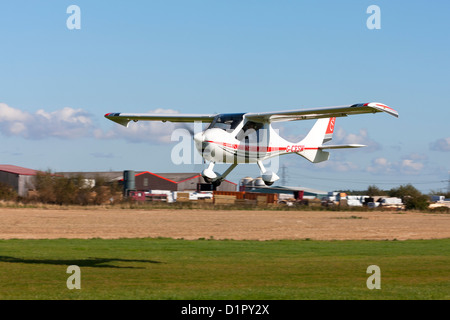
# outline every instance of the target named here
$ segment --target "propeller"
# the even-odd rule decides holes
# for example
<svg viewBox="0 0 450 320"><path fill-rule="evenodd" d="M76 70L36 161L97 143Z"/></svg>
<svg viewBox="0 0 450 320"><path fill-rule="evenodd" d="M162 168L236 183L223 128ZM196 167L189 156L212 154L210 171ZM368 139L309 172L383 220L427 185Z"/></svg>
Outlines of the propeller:
<svg viewBox="0 0 450 320"><path fill-rule="evenodd" d="M194 132L194 128L193 130L192 126L188 125L188 123L181 123L181 127L185 129L189 132L192 137L193 137L195 133Z"/></svg>
<svg viewBox="0 0 450 320"><path fill-rule="evenodd" d="M203 137L203 133L204 133L202 126L200 129L202 131L198 132L195 131L198 131L198 127L197 129L194 124L194 128L190 123L183 122L178 124L179 127L184 129L188 131L192 139L194 139L194 136L199 133L201 133ZM202 160L203 164L205 164L205 160L202 156ZM195 129L197 130L194 130Z"/></svg>

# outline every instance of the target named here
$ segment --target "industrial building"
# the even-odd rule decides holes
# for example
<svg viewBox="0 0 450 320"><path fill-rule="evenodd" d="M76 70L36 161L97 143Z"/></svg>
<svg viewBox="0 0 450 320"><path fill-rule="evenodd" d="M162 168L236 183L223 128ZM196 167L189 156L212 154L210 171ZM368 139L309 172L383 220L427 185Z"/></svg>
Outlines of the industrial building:
<svg viewBox="0 0 450 320"><path fill-rule="evenodd" d="M124 188L130 190L139 190L143 191L152 190L183 191L212 191L213 186L211 184L207 184L199 173L155 173L148 171L140 171L126 170L128 171L100 172L59 172L56 174L68 177L82 177L88 180L103 179L107 182L112 182L116 181L124 185ZM222 191L236 191L237 184L227 180L225 180L215 189ZM127 186L130 181L132 182L132 186Z"/></svg>
<svg viewBox="0 0 450 320"><path fill-rule="evenodd" d="M208 191L212 191L212 185L206 183L200 174L186 173L154 173L146 171L144 172L140 172L135 175L135 179L136 189L140 190L155 189L161 189L171 191L197 191L201 190ZM225 191L236 191L237 184L227 180L224 180L220 186L218 186L216 190Z"/></svg>
<svg viewBox="0 0 450 320"><path fill-rule="evenodd" d="M27 195L29 190L34 189L34 178L39 171L13 165L0 165L0 183L10 186L16 191L18 195L23 197Z"/></svg>
<svg viewBox="0 0 450 320"><path fill-rule="evenodd" d="M326 191L303 187L279 186L266 186L263 180L259 177L254 179L250 177L246 177L241 179L239 187L240 191L252 192L261 193L274 193L279 194L281 198L286 197L297 199L300 197L306 199L312 199L316 198L320 199L325 196L329 193Z"/></svg>

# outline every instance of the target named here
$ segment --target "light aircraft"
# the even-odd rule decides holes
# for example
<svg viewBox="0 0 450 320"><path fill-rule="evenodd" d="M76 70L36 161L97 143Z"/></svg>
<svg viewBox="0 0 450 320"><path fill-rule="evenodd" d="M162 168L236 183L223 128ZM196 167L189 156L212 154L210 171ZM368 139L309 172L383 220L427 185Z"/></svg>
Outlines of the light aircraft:
<svg viewBox="0 0 450 320"><path fill-rule="evenodd" d="M320 108L254 113L191 114L171 114L149 113L144 114L128 113L105 113L106 118L126 127L130 121L139 121L200 122L209 124L206 129L193 135L195 146L205 160L209 162L208 167L201 172L204 180L218 186L237 165L243 163L257 163L260 169L262 178L266 185L271 185L279 178L276 173L266 169L263 164L264 160L281 155L295 153L315 164L329 159L329 154L326 150L335 149L364 147L364 145L354 144L331 145L326 143L332 139L336 118L359 114L385 112L398 118L398 112L384 104L375 102L349 105ZM282 138L272 126L274 122L303 120L318 119L304 139L295 143L289 142ZM214 171L214 163L226 163L231 164L225 172L221 174Z"/></svg>

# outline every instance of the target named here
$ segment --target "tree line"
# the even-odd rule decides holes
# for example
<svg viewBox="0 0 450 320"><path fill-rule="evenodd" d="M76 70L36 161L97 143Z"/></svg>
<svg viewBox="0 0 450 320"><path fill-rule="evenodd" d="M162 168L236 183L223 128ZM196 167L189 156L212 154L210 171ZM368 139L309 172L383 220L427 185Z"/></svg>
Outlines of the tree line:
<svg viewBox="0 0 450 320"><path fill-rule="evenodd" d="M383 190L374 185L369 186L367 190L356 191L352 190L344 190L339 192L344 192L350 195L354 194L359 195L376 196L380 196L395 197L400 198L405 206L406 211L407 210L415 209L420 210L427 210L430 203L430 196L435 195L442 195L446 198L450 198L450 193L444 193L437 191L431 191L428 195L421 192L411 184L408 184L393 188L389 190Z"/></svg>
<svg viewBox="0 0 450 320"><path fill-rule="evenodd" d="M69 205L96 205L107 204L117 202L122 200L122 188L118 182L108 182L100 176L94 179L95 183L91 183L93 179L87 179L81 174L74 177L66 177L54 174L49 171L45 172L38 172L34 178L33 185L35 190L29 190L27 197L20 197L12 187L0 182L0 200L13 201L18 201L26 203L38 202L46 204Z"/></svg>
<svg viewBox="0 0 450 320"><path fill-rule="evenodd" d="M67 205L97 205L115 203L122 201L122 187L117 181L113 182L109 182L101 177L97 177L94 184L90 184L91 179L86 179L82 174L71 178L53 174L49 171L45 172L39 172L34 179L34 190L30 191L27 197L19 197L14 189L8 185L0 183L0 200L9 201L18 201L27 203L36 202L48 204ZM427 195L422 193L411 184L407 184L388 190L383 190L373 185L369 186L367 190L356 191L352 190L340 190L350 195L355 194L360 195L397 197L401 199L407 210L415 209L420 210L427 210L430 202L430 195L443 195L447 198L450 198L450 193L445 193L434 191Z"/></svg>

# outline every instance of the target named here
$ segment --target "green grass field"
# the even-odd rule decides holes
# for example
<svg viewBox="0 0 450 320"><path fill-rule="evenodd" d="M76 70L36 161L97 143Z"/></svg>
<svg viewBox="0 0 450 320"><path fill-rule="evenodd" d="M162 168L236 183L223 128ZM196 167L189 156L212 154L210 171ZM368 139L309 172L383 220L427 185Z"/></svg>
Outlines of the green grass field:
<svg viewBox="0 0 450 320"><path fill-rule="evenodd" d="M316 299L450 299L450 239L414 241L270 241L198 240L194 241L167 239L72 240L61 239L57 240L0 240L0 299L172 299L255 300ZM366 271L369 265L378 265L381 270L381 289L369 290L365 284L369 275ZM68 290L66 283L70 274L66 273L68 265L78 265L81 270L81 289Z"/></svg>

